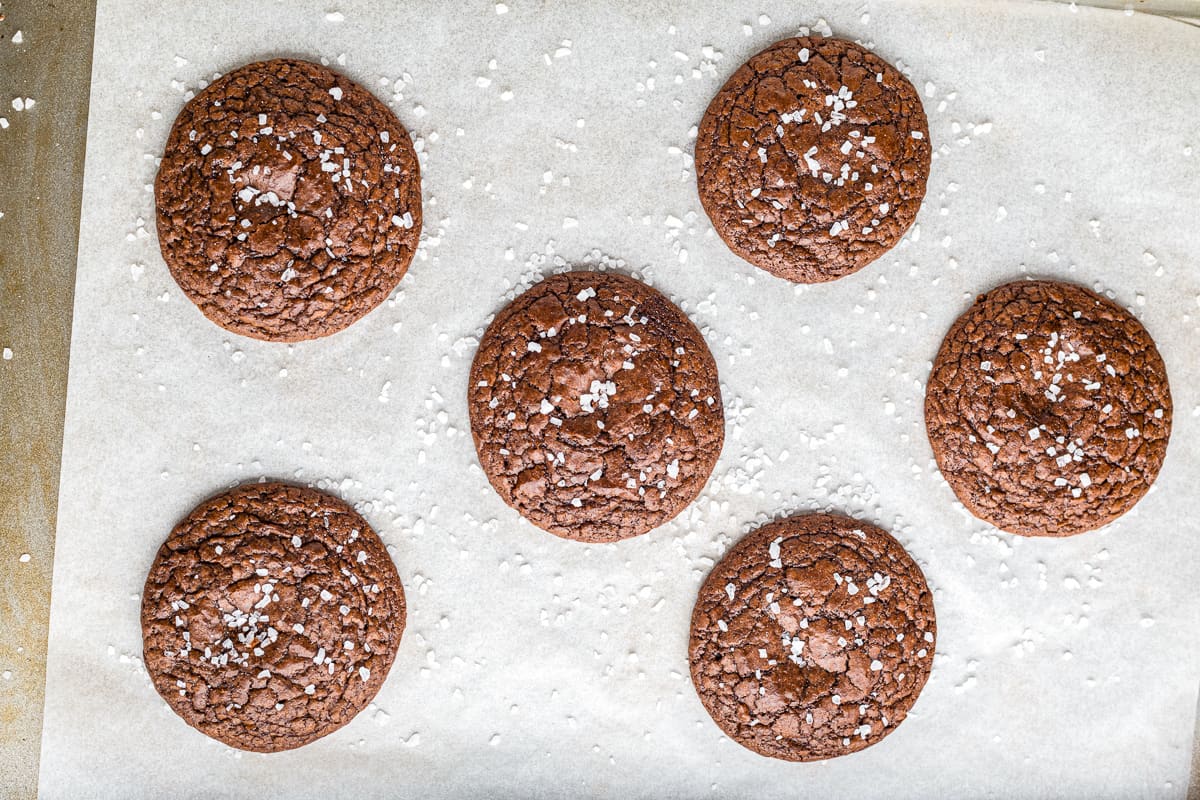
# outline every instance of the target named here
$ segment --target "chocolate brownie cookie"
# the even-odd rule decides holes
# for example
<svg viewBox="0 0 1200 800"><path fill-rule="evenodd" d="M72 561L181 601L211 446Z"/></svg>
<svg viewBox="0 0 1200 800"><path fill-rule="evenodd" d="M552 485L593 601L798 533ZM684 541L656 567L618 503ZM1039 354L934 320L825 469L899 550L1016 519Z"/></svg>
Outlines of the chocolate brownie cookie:
<svg viewBox="0 0 1200 800"><path fill-rule="evenodd" d="M702 586L692 617L689 653L693 683L706 710L727 736L761 755L792 761L822 760L861 750L880 741L903 721L926 683L933 661L936 627L932 597L920 568L895 539L875 526L841 516L814 514L775 521L743 537L714 568Z"/></svg>
<svg viewBox="0 0 1200 800"><path fill-rule="evenodd" d="M521 295L497 316L482 339L471 370L468 401L472 431L481 465L499 495L536 526L562 537L591 542L610 542L642 534L674 517L700 493L718 458L724 438L724 415L715 363L699 331L676 306L647 285L622 275L579 271L548 277Z"/></svg>
<svg viewBox="0 0 1200 800"><path fill-rule="evenodd" d="M926 389L925 415L928 434L939 468L961 502L975 515L1008 532L1030 536L1068 536L1103 526L1131 508L1150 488L1163 462L1171 429L1172 404L1165 366L1149 334L1133 316L1106 298L1078 286L1050 281L1017 281L983 294L951 327L936 358Z"/></svg>
<svg viewBox="0 0 1200 800"><path fill-rule="evenodd" d="M209 319L238 334L273 341L294 341L325 336L347 327L386 299L405 273L416 251L422 220L418 161L407 132L386 106L361 87L325 67L299 60L279 59L246 65L220 78L185 105L170 133L155 185L158 236L162 254L177 284Z"/></svg>
<svg viewBox="0 0 1200 800"><path fill-rule="evenodd" d="M356 512L340 500L319 491L273 483L244 485L204 501L178 524L161 547L145 584L142 609L144 663L157 690L183 720L207 735L238 749L271 752L300 747L342 727L373 700L391 667L405 623L405 600L399 576L380 539Z"/></svg>
<svg viewBox="0 0 1200 800"><path fill-rule="evenodd" d="M855 272L893 247L914 221L924 195L932 155L927 122L917 91L898 70L857 44L834 38L793 38L777 42L742 65L712 100L700 125L695 151L699 196L715 228L730 249L745 260L780 277L803 284L830 281Z"/></svg>

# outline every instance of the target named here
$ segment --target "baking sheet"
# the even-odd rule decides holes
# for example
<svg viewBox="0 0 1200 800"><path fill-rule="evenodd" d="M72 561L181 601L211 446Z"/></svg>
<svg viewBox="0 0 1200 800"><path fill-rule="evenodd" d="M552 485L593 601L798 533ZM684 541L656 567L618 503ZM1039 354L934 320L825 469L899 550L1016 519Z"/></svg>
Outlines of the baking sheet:
<svg viewBox="0 0 1200 800"><path fill-rule="evenodd" d="M1200 175L1200 51L1196 28L1161 18L1049 4L944 2L532 3L180 3L158 12L132 0L101 0L98 12L52 611L40 790L47 797L183 796L670 797L700 796L1183 796L1198 691L1193 492L1197 477L1200 279L1192 265L1200 245L1195 186ZM349 330L320 341L285 346L242 339L207 322L173 284L156 250L151 180L172 120L186 98L215 74L254 59L282 55L323 58L389 102L423 151L426 229L421 253L392 299ZM156 695L140 664L139 591L160 540L197 501L223 487L262 476L314 483L354 502L390 546L410 599L409 623L390 677L373 706L340 731L302 750L268 756L235 752L187 728ZM493 493L475 463L464 400L468 368L481 327L535 276L580 263L636 273L673 297L704 329L720 368L729 427L725 449L704 495L673 523L622 545L588 546L559 540L526 524ZM943 333L976 293L1023 274L1059 277L1109 291L1148 325L1169 368L1176 409L1172 443L1157 486L1134 511L1105 530L1062 541L1022 541L968 517L936 471L921 420L923 382ZM687 680L686 627L698 584L729 543L773 514L831 508L892 529L922 565L936 596L940 639L933 677L906 723L877 747L824 764L796 765L762 759L720 736ZM751 53L805 26L863 40L908 72L925 99L937 155L919 222L895 251L856 275L825 286L795 287L739 262L716 238L695 196L690 133L719 84Z"/></svg>
<svg viewBox="0 0 1200 800"><path fill-rule="evenodd" d="M7 467L0 479L0 797L27 798L36 795L57 503L84 156L94 9L89 1L81 0L65 5L0 3L0 118L0 216L0 462ZM35 105L15 113L10 104L13 97L34 98Z"/></svg>

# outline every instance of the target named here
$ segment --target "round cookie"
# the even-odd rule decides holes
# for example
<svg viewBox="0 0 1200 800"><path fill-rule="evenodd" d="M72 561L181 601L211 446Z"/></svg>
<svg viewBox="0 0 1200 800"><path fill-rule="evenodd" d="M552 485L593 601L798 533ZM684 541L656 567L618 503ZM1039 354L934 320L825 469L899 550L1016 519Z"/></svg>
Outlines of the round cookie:
<svg viewBox="0 0 1200 800"><path fill-rule="evenodd" d="M417 247L422 219L418 161L407 131L385 105L357 84L320 65L298 60L278 59L246 65L216 80L183 107L170 133L155 184L157 227L161 253L178 285L208 318L234 333L271 341L295 341L326 336L350 325L386 299L407 270Z"/></svg>
<svg viewBox="0 0 1200 800"><path fill-rule="evenodd" d="M532 523L558 536L589 542L611 542L642 534L674 517L700 493L719 456L724 436L724 414L715 362L699 331L678 308L653 288L621 274L574 271L546 278L518 297L495 318L482 339L471 370L468 396L471 427L480 463L497 493Z"/></svg>
<svg viewBox="0 0 1200 800"><path fill-rule="evenodd" d="M794 282L815 283L833 280L857 271L893 247L913 223L924 196L932 156L927 121L918 93L900 71L857 44L834 38L807 37L779 41L741 65L712 100L700 124L695 149L699 196L714 228L734 253L757 267Z"/></svg>
<svg viewBox="0 0 1200 800"><path fill-rule="evenodd" d="M812 514L772 522L745 536L719 561L703 584L692 616L689 655L693 684L707 712L728 737L759 754L790 761L822 760L858 751L879 742L904 720L927 681L933 661L936 627L932 597L920 568L894 538L875 526L838 515Z"/></svg>
<svg viewBox="0 0 1200 800"><path fill-rule="evenodd" d="M1172 404L1165 366L1149 334L1133 316L1109 300L1080 286L1050 281L1016 281L977 297L976 303L954 323L941 346L927 384L925 403L926 430L941 472L961 502L978 517L1006 531L1027 536L1069 536L1103 526L1128 510L1146 493L1161 467L1171 430Z"/></svg>
<svg viewBox="0 0 1200 800"><path fill-rule="evenodd" d="M274 483L246 484L202 502L173 531L161 547L146 581L141 609L144 663L158 692L184 721L214 739L243 750L274 752L303 746L345 725L374 698L392 665L405 623L405 600L399 576L382 542L362 518L341 500L315 490Z"/></svg>

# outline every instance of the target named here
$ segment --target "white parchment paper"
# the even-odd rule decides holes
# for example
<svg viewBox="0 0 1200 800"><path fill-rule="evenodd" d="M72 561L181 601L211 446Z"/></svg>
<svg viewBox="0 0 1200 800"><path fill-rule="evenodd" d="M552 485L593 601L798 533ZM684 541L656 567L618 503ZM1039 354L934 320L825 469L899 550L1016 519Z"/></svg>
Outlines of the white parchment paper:
<svg viewBox="0 0 1200 800"><path fill-rule="evenodd" d="M1022 2L627 2L198 2L162 4L99 2L55 571L41 784L45 797L1078 797L1182 796L1186 789L1198 680L1196 449L1200 442L1200 222L1200 30L1163 18ZM426 227L421 253L392 299L351 328L328 339L289 346L242 339L207 322L173 283L156 248L151 182L171 123L184 101L216 73L278 54L324 59L389 102L422 149ZM392 673L373 706L341 731L300 750L271 756L238 753L187 728L158 697L140 665L139 593L156 549L176 521L206 495L262 476L317 484L354 502L389 545L410 599L409 623ZM468 370L482 326L528 280L568 264L604 264L641 276L674 298L704 330L720 368L729 425L724 453L703 496L673 523L619 546L590 546L559 540L526 524L494 494L476 464L464 403ZM1063 541L1015 539L967 516L937 472L923 428L923 382L945 330L979 292L1024 274L1064 278L1106 291L1144 320L1167 362L1175 401L1174 435L1158 484L1136 509L1107 529ZM890 528L921 563L935 592L940 634L934 675L906 723L877 747L826 764L794 765L761 758L722 737L696 698L687 675L687 627L698 584L732 541L772 515L831 508ZM691 135L714 91L747 56L805 26L864 41L909 73L926 104L936 157L918 225L892 253L855 275L828 285L798 288L738 261L715 236L695 196Z"/></svg>

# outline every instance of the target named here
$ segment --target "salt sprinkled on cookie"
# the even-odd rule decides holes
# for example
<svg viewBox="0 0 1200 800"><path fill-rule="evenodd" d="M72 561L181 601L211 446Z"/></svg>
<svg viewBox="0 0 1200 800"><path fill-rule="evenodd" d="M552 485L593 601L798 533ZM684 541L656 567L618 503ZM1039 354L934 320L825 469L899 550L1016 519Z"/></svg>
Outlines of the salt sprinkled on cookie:
<svg viewBox="0 0 1200 800"><path fill-rule="evenodd" d="M417 154L404 127L375 96L325 67L302 61L279 59L247 65L215 81L184 106L171 131L154 188L161 253L177 283L206 316L235 333L273 341L294 341L324 336L345 328L385 300L402 278L416 252L421 226L421 189Z"/></svg>
<svg viewBox="0 0 1200 800"><path fill-rule="evenodd" d="M472 432L482 467L500 496L534 524L560 536L594 542L609 542L639 535L673 518L701 492L720 452L724 436L724 417L715 365L701 334L682 312L649 286L621 275L578 271L550 276L521 295L495 319L482 339L472 367L468 390Z"/></svg>
<svg viewBox="0 0 1200 800"><path fill-rule="evenodd" d="M921 570L895 539L874 525L840 516L813 513L769 523L742 538L714 568L701 587L692 617L689 654L693 684L708 713L727 736L759 754L792 761L820 760L851 753L877 743L903 722L931 674L936 631L932 597Z"/></svg>
<svg viewBox="0 0 1200 800"><path fill-rule="evenodd" d="M984 295L956 321L944 340L929 377L925 399L926 426L938 466L959 499L974 514L1004 530L1027 536L1068 536L1101 527L1129 510L1149 489L1162 465L1171 429L1172 402L1164 364L1148 332L1132 315L1107 299L1082 287L1050 281L1021 281L1004 285Z"/></svg>
<svg viewBox="0 0 1200 800"><path fill-rule="evenodd" d="M931 157L927 120L917 91L899 71L857 44L838 39L805 37L778 41L739 68L711 102L700 125L694 150L700 199L718 234L738 256L778 276L801 283L826 282L855 272L893 247L911 226L924 196Z"/></svg>
<svg viewBox="0 0 1200 800"><path fill-rule="evenodd" d="M300 747L343 726L372 701L391 666L405 623L405 600L399 577L381 541L356 512L334 497L312 489L267 483L247 484L204 501L174 529L160 549L146 582L142 605L144 662L157 690L184 721L212 737L239 749L272 752Z"/></svg>

